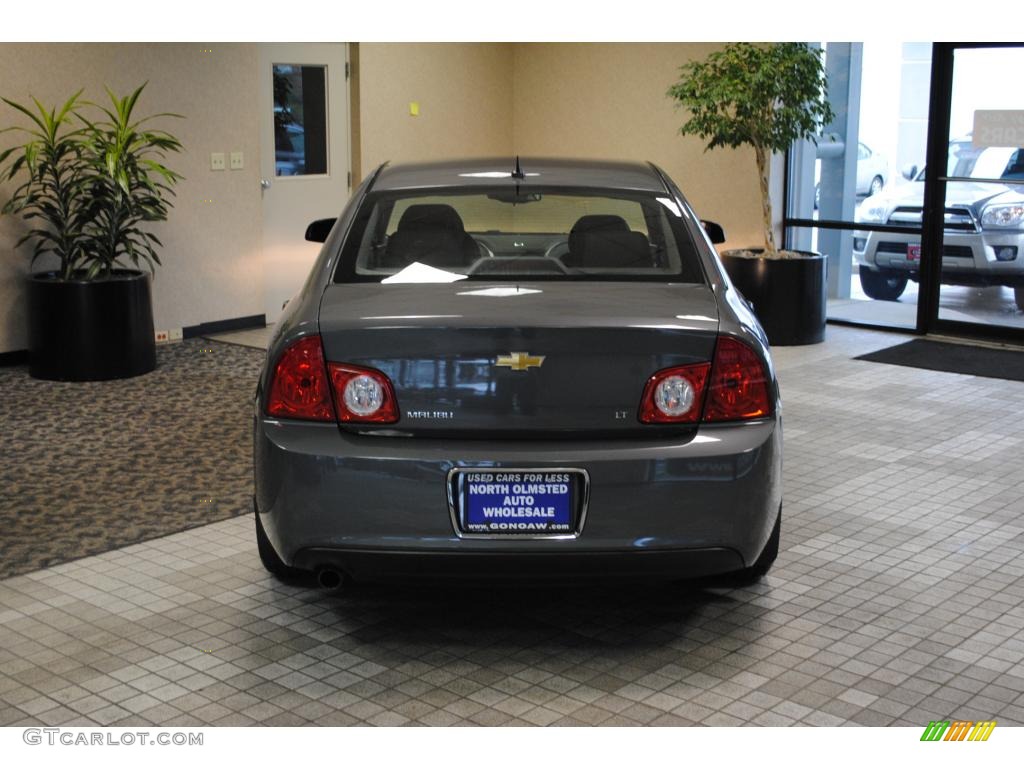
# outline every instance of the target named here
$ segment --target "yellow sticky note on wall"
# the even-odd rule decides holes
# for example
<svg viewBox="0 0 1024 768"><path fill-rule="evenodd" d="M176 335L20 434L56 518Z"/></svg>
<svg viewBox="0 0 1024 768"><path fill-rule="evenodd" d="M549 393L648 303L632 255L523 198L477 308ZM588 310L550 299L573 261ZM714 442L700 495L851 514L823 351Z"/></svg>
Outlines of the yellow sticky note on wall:
<svg viewBox="0 0 1024 768"><path fill-rule="evenodd" d="M420 111L420 106L418 102L409 102L409 114L412 116L418 116Z"/></svg>

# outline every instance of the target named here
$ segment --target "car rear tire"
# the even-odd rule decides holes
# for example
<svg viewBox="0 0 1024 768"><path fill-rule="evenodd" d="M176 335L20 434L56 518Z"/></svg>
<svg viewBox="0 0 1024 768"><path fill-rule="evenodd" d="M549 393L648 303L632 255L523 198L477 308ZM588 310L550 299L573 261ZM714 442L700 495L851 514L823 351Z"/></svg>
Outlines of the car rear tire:
<svg viewBox="0 0 1024 768"><path fill-rule="evenodd" d="M860 283L865 294L874 300L895 301L902 295L907 285L908 281L907 276L886 270L872 270L862 266L859 270Z"/></svg>
<svg viewBox="0 0 1024 768"><path fill-rule="evenodd" d="M259 556L262 563L266 570L278 578L287 579L294 579L300 577L304 572L286 565L277 554L267 536L260 521L259 513L255 512L256 537Z"/></svg>
<svg viewBox="0 0 1024 768"><path fill-rule="evenodd" d="M884 180L880 175L876 175L872 180L869 187L869 195L873 196L879 194L882 190L884 186Z"/></svg>
<svg viewBox="0 0 1024 768"><path fill-rule="evenodd" d="M1016 286L1014 289L1015 295L1015 299L1017 306L1019 310L1024 311L1024 286Z"/></svg>
<svg viewBox="0 0 1024 768"><path fill-rule="evenodd" d="M781 536L781 507L776 521L767 543L755 562L751 566L733 574L731 580L734 585L741 586L755 583L768 573L778 556Z"/></svg>

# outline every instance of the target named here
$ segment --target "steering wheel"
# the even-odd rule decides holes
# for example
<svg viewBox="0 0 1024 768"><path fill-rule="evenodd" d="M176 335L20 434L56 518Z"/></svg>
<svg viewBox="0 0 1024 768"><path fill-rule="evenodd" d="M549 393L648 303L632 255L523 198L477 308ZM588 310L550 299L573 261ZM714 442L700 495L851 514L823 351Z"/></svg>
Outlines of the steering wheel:
<svg viewBox="0 0 1024 768"><path fill-rule="evenodd" d="M544 258L553 259L557 257L560 257L569 253L569 243L567 239L557 241L549 246L544 253Z"/></svg>

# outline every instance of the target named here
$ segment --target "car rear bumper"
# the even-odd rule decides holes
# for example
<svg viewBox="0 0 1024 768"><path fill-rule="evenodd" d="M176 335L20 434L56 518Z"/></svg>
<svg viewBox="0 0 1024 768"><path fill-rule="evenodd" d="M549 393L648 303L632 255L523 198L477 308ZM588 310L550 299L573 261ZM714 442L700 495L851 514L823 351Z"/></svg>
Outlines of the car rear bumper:
<svg viewBox="0 0 1024 768"><path fill-rule="evenodd" d="M775 419L702 428L689 438L646 440L445 440L351 435L336 426L257 418L255 434L256 508L271 544L285 563L305 570L331 566L353 575L439 571L534 573L596 570L672 572L679 576L710 575L749 566L765 546L781 504L782 425ZM539 540L513 536L479 539L459 537L448 506L448 473L455 468L580 468L589 475L589 497L585 524L577 537Z"/></svg>
<svg viewBox="0 0 1024 768"><path fill-rule="evenodd" d="M522 552L452 552L368 549L305 548L295 554L293 566L308 571L334 569L358 580L408 582L421 579L439 580L465 579L474 584L493 581L508 582L576 582L581 579L603 580L611 576L619 580L701 577L738 571L744 567L744 561L736 550L725 548L700 548L684 550L653 550L638 552L586 552L564 553Z"/></svg>

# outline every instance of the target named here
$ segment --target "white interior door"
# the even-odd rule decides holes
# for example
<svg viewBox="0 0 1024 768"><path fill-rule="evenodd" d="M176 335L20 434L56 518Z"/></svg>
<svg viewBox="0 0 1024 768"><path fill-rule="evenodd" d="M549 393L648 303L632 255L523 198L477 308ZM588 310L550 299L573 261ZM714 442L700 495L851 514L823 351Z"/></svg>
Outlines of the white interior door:
<svg viewBox="0 0 1024 768"><path fill-rule="evenodd" d="M346 43L317 43L287 44L269 43L260 45L260 79L261 122L260 126L263 215L263 246L266 322L276 322L285 304L302 286L320 247L303 239L306 226L315 219L337 216L348 198L350 158L348 104L349 100L346 67L348 48Z"/></svg>

